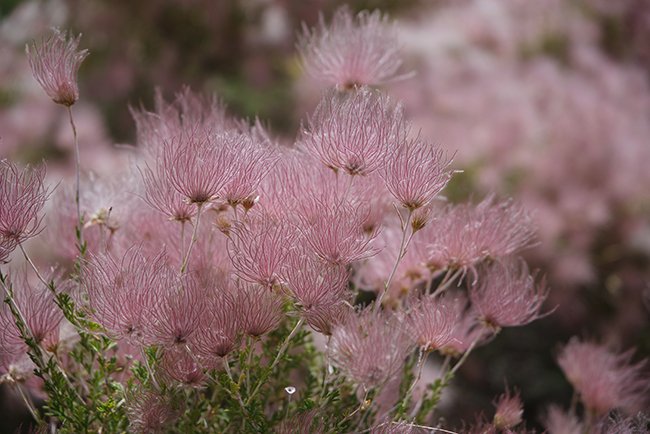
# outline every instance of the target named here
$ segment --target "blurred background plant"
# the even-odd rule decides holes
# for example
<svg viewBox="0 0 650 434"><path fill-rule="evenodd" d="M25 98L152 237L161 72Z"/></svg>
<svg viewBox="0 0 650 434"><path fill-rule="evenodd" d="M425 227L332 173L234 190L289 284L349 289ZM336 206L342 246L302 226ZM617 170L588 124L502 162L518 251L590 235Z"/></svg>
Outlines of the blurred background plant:
<svg viewBox="0 0 650 434"><path fill-rule="evenodd" d="M453 166L464 171L455 175L444 193L452 204L483 198L487 193L513 197L533 216L539 243L524 252L532 267L542 269L551 288L546 306L554 313L526 327L504 330L493 342L473 352L440 407L451 427L481 411L490 413L492 399L503 391L504 381L519 389L528 426L541 426L549 402L570 406L571 388L555 360L572 335L594 339L620 349L637 348L634 361L650 356L650 82L650 3L644 0L551 0L541 3L522 0L396 1L255 0L225 1L191 0L185 1L9 1L0 3L0 157L29 164L47 160L50 180L74 173L73 154L65 113L51 103L31 76L23 46L46 35L53 26L83 33L83 45L92 52L80 71L80 99L76 113L80 141L85 146L81 166L101 176L126 165L127 157L114 151L115 144L136 144L136 130L128 107L153 107L157 88L169 98L186 85L197 91L217 94L235 115L251 119L258 117L278 141L291 143L304 115L315 107L325 86L302 72L296 48L302 25L315 27L322 11L326 22L343 2L354 11L378 9L396 18L404 71L415 71L415 75L381 85L388 94L404 103L405 112L425 138L455 153ZM34 248L39 261L45 263L55 255L48 248Z"/></svg>

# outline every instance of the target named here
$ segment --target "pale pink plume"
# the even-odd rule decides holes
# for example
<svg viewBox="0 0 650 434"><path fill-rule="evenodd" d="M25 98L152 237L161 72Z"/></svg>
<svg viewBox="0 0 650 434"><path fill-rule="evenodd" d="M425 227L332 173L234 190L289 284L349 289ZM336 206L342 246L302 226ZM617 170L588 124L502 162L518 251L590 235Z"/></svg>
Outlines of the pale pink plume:
<svg viewBox="0 0 650 434"><path fill-rule="evenodd" d="M264 179L276 164L279 158L277 149L256 139L249 133L244 133L239 135L240 141L237 145L238 170L224 187L223 198L231 207L243 206L244 210L248 210L253 207L259 198L259 191L260 185Z"/></svg>
<svg viewBox="0 0 650 434"><path fill-rule="evenodd" d="M239 336L244 320L242 308L238 300L237 288L233 288L227 279L217 280L213 296L207 300L205 311L202 317L202 325L197 331L194 341L194 345L204 364L209 367L216 366L219 359L226 356L239 346Z"/></svg>
<svg viewBox="0 0 650 434"><path fill-rule="evenodd" d="M584 342L574 338L562 349L558 357L558 362L568 380L579 394L582 401L587 409L601 416L615 409L621 409L628 413L639 410L643 404L647 402L647 393L650 388L650 381L644 371L646 360L636 363L632 362L633 352L616 353L604 346L591 342Z"/></svg>
<svg viewBox="0 0 650 434"><path fill-rule="evenodd" d="M155 108L153 112L149 112L143 109L130 109L136 124L137 145L142 148L148 156L155 155L160 149L165 141L171 140L186 131L194 129L220 131L235 128L235 122L227 117L224 104L214 95L205 95L193 92L189 87L184 87L175 97L171 103L164 100L161 90L157 89L155 96Z"/></svg>
<svg viewBox="0 0 650 434"><path fill-rule="evenodd" d="M478 315L474 306L471 305L468 298L464 292L452 292L446 291L441 297L441 301L452 313L455 319L451 334L451 339L441 348L440 353L457 357L465 353L469 348L485 341L492 333L481 325L478 320Z"/></svg>
<svg viewBox="0 0 650 434"><path fill-rule="evenodd" d="M366 88L343 94L334 92L324 97L309 120L308 128L303 134L302 142L308 151L318 158L328 167L336 171L341 170L350 175L367 175L379 169L384 163L387 153L402 140L406 132L406 125L402 118L402 109L380 93Z"/></svg>
<svg viewBox="0 0 650 434"><path fill-rule="evenodd" d="M197 277L191 274L186 273L178 277L171 273L166 273L167 283L158 295L159 297L150 312L149 324L145 333L145 343L160 345L164 347L185 347L201 325L202 319L206 306L206 289L202 287Z"/></svg>
<svg viewBox="0 0 650 434"><path fill-rule="evenodd" d="M259 284L270 289L277 283L279 274L295 244L298 233L295 227L279 218L263 212L250 213L243 221L233 223L229 230L230 235L228 241L228 252L237 276L246 281Z"/></svg>
<svg viewBox="0 0 650 434"><path fill-rule="evenodd" d="M236 310L237 314L241 319L241 328L244 333L252 337L259 337L268 333L276 329L279 325L283 317L283 303L281 298L274 292L265 287L255 284L242 283L238 285L236 296Z"/></svg>
<svg viewBox="0 0 650 434"><path fill-rule="evenodd" d="M39 215L48 197L48 193L44 185L45 167L41 166L20 168L8 160L0 160L0 211L0 263L5 261L13 249L19 244L41 232L41 219Z"/></svg>
<svg viewBox="0 0 650 434"><path fill-rule="evenodd" d="M439 350L448 345L452 338L452 333L455 320L455 312L451 309L439 298L434 298L429 295L425 295L418 299L413 300L409 309L405 315L405 321L408 327L409 333L423 352L427 352Z"/></svg>
<svg viewBox="0 0 650 434"><path fill-rule="evenodd" d="M34 43L26 45L26 52L33 75L48 95L56 103L71 107L79 98L79 92L77 82L77 73L80 65L88 54L87 50L78 50L80 36L74 37L55 29L52 35L38 44Z"/></svg>
<svg viewBox="0 0 650 434"><path fill-rule="evenodd" d="M402 206L412 211L426 206L444 189L451 177L452 173L450 169L451 160L446 157L443 150L419 137L402 140L387 154L382 175L389 191Z"/></svg>
<svg viewBox="0 0 650 434"><path fill-rule="evenodd" d="M507 430L520 424L523 420L523 404L520 396L518 392L512 393L507 389L506 392L500 396L498 398L495 402L496 409L493 421L493 426L498 429L503 430Z"/></svg>
<svg viewBox="0 0 650 434"><path fill-rule="evenodd" d="M194 387L200 387L205 383L206 377L201 366L198 361L197 357L191 353L189 349L184 347L174 347L165 349L158 366L157 367L163 380L170 383L177 383L185 386Z"/></svg>
<svg viewBox="0 0 650 434"><path fill-rule="evenodd" d="M128 418L130 423L129 430L133 432L145 434L154 433L162 433L166 431L171 423L180 415L179 403L173 403L170 397L159 392L150 390L141 389L128 392L126 398L126 405Z"/></svg>
<svg viewBox="0 0 650 434"><path fill-rule="evenodd" d="M210 202L222 196L223 189L240 168L237 150L244 142L243 136L239 134L226 132L216 133L196 127L185 131L164 143L162 152L159 156L158 170L168 175L172 185L183 197L189 203L200 205Z"/></svg>
<svg viewBox="0 0 650 434"><path fill-rule="evenodd" d="M573 414L566 413L562 409L555 405L551 405L548 409L546 416L544 420L544 425L549 434L580 434L584 433L585 429L580 420Z"/></svg>
<svg viewBox="0 0 650 434"><path fill-rule="evenodd" d="M147 166L141 171L143 181L144 191L143 199L149 206L158 211L171 220L183 223L189 222L194 216L197 210L195 206L187 202L184 197L173 185L168 175L162 173L156 168L152 169Z"/></svg>
<svg viewBox="0 0 650 434"><path fill-rule="evenodd" d="M548 294L548 290L543 279L538 284L530 273L526 264L522 259L518 258L496 262L481 269L477 281L471 285L469 293L472 304L476 309L482 322L489 328L509 327L525 325L543 316L540 310Z"/></svg>
<svg viewBox="0 0 650 434"><path fill-rule="evenodd" d="M340 323L346 311L350 310L350 293L348 289L349 272L344 265L330 264L321 260L312 258L303 252L298 251L290 256L287 266L283 273L283 279L301 314L312 328L324 334L330 335L333 326Z"/></svg>
<svg viewBox="0 0 650 434"><path fill-rule="evenodd" d="M405 359L413 347L412 341L396 317L381 311L376 311L370 307L362 311L348 316L345 322L335 327L332 336L329 352L332 362L349 380L362 386L366 390L383 385L400 373Z"/></svg>
<svg viewBox="0 0 650 434"><path fill-rule="evenodd" d="M23 271L10 275L10 284L14 293L14 300L18 308L21 312L26 322L28 329L36 343L42 345L47 349L51 348L57 345L59 338L59 326L63 319L63 313L56 304L54 294L39 281L35 283L30 282L28 276L27 271Z"/></svg>
<svg viewBox="0 0 650 434"><path fill-rule="evenodd" d="M364 10L354 17L348 8L340 8L335 14L330 25L326 25L322 16L318 27L311 31L304 27L298 46L306 72L326 84L343 89L348 89L356 86L381 84L397 78L397 73L402 63L400 56L395 30L386 17L377 11L371 13Z"/></svg>
<svg viewBox="0 0 650 434"><path fill-rule="evenodd" d="M110 335L117 339L127 339L134 343L142 343L144 336L148 333L153 311L167 287L174 283L174 273L168 268L164 253L152 258L144 256L138 248L132 248L118 261L106 254L92 256L85 266L83 285L86 290L92 318L105 328Z"/></svg>
<svg viewBox="0 0 650 434"><path fill-rule="evenodd" d="M344 265L374 256L379 251L371 242L377 235L380 228L374 228L372 233L366 233L364 229L370 216L370 208L362 203L343 199L325 203L314 200L308 210L303 210L299 216L301 221L300 229L303 234L304 240L318 257L332 264Z"/></svg>
<svg viewBox="0 0 650 434"><path fill-rule="evenodd" d="M528 213L519 205L512 201L496 202L494 196L490 195L477 205L467 204L450 205L434 213L429 225L424 228L420 236L421 242L427 244L426 261L430 268L437 269L450 267L472 269L480 262L488 258L496 259L511 255L531 245L534 239L534 226Z"/></svg>

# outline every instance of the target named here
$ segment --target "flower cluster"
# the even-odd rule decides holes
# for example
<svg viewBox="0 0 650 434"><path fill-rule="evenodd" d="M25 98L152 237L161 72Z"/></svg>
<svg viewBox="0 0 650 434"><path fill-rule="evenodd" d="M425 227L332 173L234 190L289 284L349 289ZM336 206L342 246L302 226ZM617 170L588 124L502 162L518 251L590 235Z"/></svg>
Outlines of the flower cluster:
<svg viewBox="0 0 650 434"><path fill-rule="evenodd" d="M158 90L153 109L132 109L137 139L122 172L78 177L74 200L68 186L60 186L47 213L49 249L61 265L56 273L41 272L49 258L22 245L27 239L38 238L43 226L42 211L49 198L44 166L22 168L4 159L0 163L0 283L7 300L0 312L0 373L20 394L39 428L55 427L62 432L419 432L427 428L446 388L478 347L495 338L504 328L524 326L542 317L549 289L519 254L534 243L534 225L524 205L489 194L479 204L446 202L441 195L453 178L451 153L427 139L407 118L402 105L372 86L395 80L401 64L392 27L380 12L353 14L341 8L328 26L323 19L315 30L304 30L299 47L304 69L328 88L293 142L275 138L259 123L232 117L218 98L184 89L168 102ZM597 345L572 341L563 350L558 361L586 407L585 431L618 409L630 412L638 406L647 387L642 363L632 364L631 353L614 354ZM35 78L55 102L69 107L79 99L75 74L87 51L77 51L78 40L57 32L52 38L27 50ZM476 432L525 432L522 395L508 391L497 400L493 420L478 419ZM551 409L548 426L556 426L563 415ZM45 408L36 406L30 396L45 393ZM10 255L18 246L27 264Z"/></svg>

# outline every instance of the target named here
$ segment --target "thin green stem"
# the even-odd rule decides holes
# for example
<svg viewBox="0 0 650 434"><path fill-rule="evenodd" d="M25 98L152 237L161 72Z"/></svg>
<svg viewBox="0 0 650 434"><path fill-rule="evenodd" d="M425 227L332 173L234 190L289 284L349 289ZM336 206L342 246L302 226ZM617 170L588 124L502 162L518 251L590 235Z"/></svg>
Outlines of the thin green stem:
<svg viewBox="0 0 650 434"><path fill-rule="evenodd" d="M263 375L251 394L247 397L246 405L250 404L251 400L257 393L267 377L273 370L286 350L291 340L305 321L301 317L282 344L273 362L267 370L265 375Z"/></svg>
<svg viewBox="0 0 650 434"><path fill-rule="evenodd" d="M82 231L83 225L80 207L80 154L77 131L72 112L71 106L68 106L67 109L69 117L69 122L72 130L75 154L75 202L77 214L77 229L78 229L80 245L83 243L83 235Z"/></svg>
<svg viewBox="0 0 650 434"><path fill-rule="evenodd" d="M247 345L248 351L245 369L245 384L247 396L250 391L250 369L252 364L253 346L255 342L252 337L248 336L247 339Z"/></svg>
<svg viewBox="0 0 650 434"><path fill-rule="evenodd" d="M416 376L409 387L404 396L400 404L395 405L390 411L391 413L399 405L405 406L408 401L410 395L421 378L423 367L425 363L427 358L428 352L423 351L421 347L418 351L417 372Z"/></svg>
<svg viewBox="0 0 650 434"><path fill-rule="evenodd" d="M380 294L375 302L374 311L376 312L380 307L384 297L388 290L399 265L399 264L405 255L409 244L413 236L413 232L409 231L412 214L412 210L409 209L406 221L403 220L397 208L396 210L400 218L402 229L402 234L398 256L390 274L384 285ZM406 235L410 232L410 235Z"/></svg>
<svg viewBox="0 0 650 434"><path fill-rule="evenodd" d="M15 382L14 384L27 408L34 419L37 425L41 425L43 422L33 402L30 397L26 394L19 382Z"/></svg>
<svg viewBox="0 0 650 434"><path fill-rule="evenodd" d="M440 294L444 291L462 274L463 270L462 268L458 268L450 277L449 274L451 273L447 272L440 284L433 293L431 297L435 297Z"/></svg>
<svg viewBox="0 0 650 434"><path fill-rule="evenodd" d="M32 260L26 252L22 244L23 243L19 243L19 247L25 258L31 267L34 271L38 278L46 287L47 288L51 290L52 289L50 285L44 278L41 274Z"/></svg>
<svg viewBox="0 0 650 434"><path fill-rule="evenodd" d="M456 373L465 362L472 351L475 347L478 341L479 340L474 340L470 346L467 350L449 372L450 376L454 376Z"/></svg>
<svg viewBox="0 0 650 434"><path fill-rule="evenodd" d="M191 252L193 246L196 240L197 236L198 228L200 224L200 219L203 203L199 203L201 204L197 204L198 208L196 218L189 245L185 256L182 262L180 270L181 274L185 273L188 265Z"/></svg>

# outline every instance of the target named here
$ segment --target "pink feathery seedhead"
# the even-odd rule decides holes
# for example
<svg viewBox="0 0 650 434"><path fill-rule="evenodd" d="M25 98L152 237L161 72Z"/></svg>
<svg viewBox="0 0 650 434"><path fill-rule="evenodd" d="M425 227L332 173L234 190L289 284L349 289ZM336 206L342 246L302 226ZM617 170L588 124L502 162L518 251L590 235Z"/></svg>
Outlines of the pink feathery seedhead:
<svg viewBox="0 0 650 434"><path fill-rule="evenodd" d="M515 392L513 395L508 389L504 394L499 397L495 403L496 409L493 421L493 426L498 429L505 430L515 427L523 421L523 405L519 393Z"/></svg>
<svg viewBox="0 0 650 434"><path fill-rule="evenodd" d="M348 8L340 8L335 14L329 27L324 22L322 15L318 28L311 31L305 28L298 45L304 67L307 73L329 85L336 86L343 90L362 85L378 85L397 78L397 72L402 63L397 42L397 35L385 16L378 11L372 12L363 11L354 17Z"/></svg>
<svg viewBox="0 0 650 434"><path fill-rule="evenodd" d="M233 133L213 133L208 130L194 129L182 133L171 140L166 141L158 163L159 170L168 175L172 185L184 198L187 202L201 205L220 197L223 189L239 169L239 158L236 150L244 143L243 135Z"/></svg>
<svg viewBox="0 0 650 434"><path fill-rule="evenodd" d="M186 386L195 387L200 387L204 384L206 377L195 355L189 353L188 349L184 347L179 348L170 348L165 350L160 361L160 363L157 367L161 374L161 378L165 381L173 383L179 383Z"/></svg>
<svg viewBox="0 0 650 434"><path fill-rule="evenodd" d="M176 190L168 177L147 167L142 170L142 175L144 187L144 193L143 200L151 207L157 210L171 220L183 223L189 222L193 218L197 211L196 206L188 203L180 193Z"/></svg>
<svg viewBox="0 0 650 434"><path fill-rule="evenodd" d="M530 245L534 242L535 229L531 217L524 207L511 200L497 202L495 195L490 195L476 206L476 213L481 229L477 247L484 252L486 257L497 258L511 255Z"/></svg>
<svg viewBox="0 0 650 434"><path fill-rule="evenodd" d="M0 372L19 360L26 354L28 347L20 336L20 332L16 326L14 318L7 303L0 304Z"/></svg>
<svg viewBox="0 0 650 434"><path fill-rule="evenodd" d="M291 225L264 212L249 214L245 220L235 223L229 228L228 252L236 273L241 279L253 283L257 283L264 287L271 289L277 283L279 274L294 246L298 234L296 229Z"/></svg>
<svg viewBox="0 0 650 434"><path fill-rule="evenodd" d="M196 277L190 274L184 274L178 278L172 273L167 273L167 285L159 295L159 299L150 312L149 325L145 333L145 343L150 344L156 344L165 347L172 347L176 346L185 347L201 324L203 314L206 304L206 292Z"/></svg>
<svg viewBox="0 0 650 434"><path fill-rule="evenodd" d="M241 327L243 332L252 337L259 337L276 329L279 325L283 317L283 303L281 298L274 292L269 291L267 288L256 284L243 284L238 285L236 297L236 310L241 319Z"/></svg>
<svg viewBox="0 0 650 434"><path fill-rule="evenodd" d="M369 215L364 224L363 231L369 234L375 232L387 222L387 217L391 217L395 215L392 199L385 186L383 181L376 171L371 174L361 178L356 178L346 193L352 200L365 203L370 209Z"/></svg>
<svg viewBox="0 0 650 434"><path fill-rule="evenodd" d="M410 334L422 351L426 352L435 351L445 347L452 340L452 332L455 320L454 311L452 310L438 298L434 298L430 296L425 296L413 302L411 308L405 316L405 320Z"/></svg>
<svg viewBox="0 0 650 434"><path fill-rule="evenodd" d="M166 265L166 259L164 253L152 258L144 256L139 249L131 248L122 258L120 262L116 262L114 258L108 255L98 255L91 257L85 267L83 284L86 290L92 317L116 339L126 338L135 343L140 343L148 331L154 308L169 284L173 284L173 274Z"/></svg>
<svg viewBox="0 0 650 434"><path fill-rule="evenodd" d="M582 342L574 337L562 350L558 357L558 363L569 381L580 395L582 401L588 409L602 416L614 409L620 409L628 413L636 412L647 400L647 393L650 388L650 380L643 375L646 360L635 364L632 363L633 352L615 353L604 346L589 342Z"/></svg>
<svg viewBox="0 0 650 434"><path fill-rule="evenodd" d="M365 88L349 93L331 93L320 102L309 122L308 130L304 132L303 142L308 151L317 157L328 167L336 171L341 170L351 175L368 175L381 167L390 148L400 141L405 134L406 126L402 118L402 108L391 103L388 98L373 90Z"/></svg>
<svg viewBox="0 0 650 434"><path fill-rule="evenodd" d="M528 267L523 259L511 259L493 263L492 265L483 267L476 282L470 288L469 294L471 300L484 324L489 328L509 327L527 324L542 316L540 310L548 294L548 289L543 281L536 283L534 278L529 272Z"/></svg>
<svg viewBox="0 0 650 434"><path fill-rule="evenodd" d="M452 172L449 168L451 160L446 157L444 151L417 136L412 139L406 139L400 142L386 157L382 175L389 191L402 206L412 211L427 205L444 189L451 177Z"/></svg>
<svg viewBox="0 0 650 434"><path fill-rule="evenodd" d="M128 394L126 399L127 413L130 422L129 431L144 434L165 432L170 425L179 415L180 411L172 403L169 397L150 390L139 390Z"/></svg>
<svg viewBox="0 0 650 434"><path fill-rule="evenodd" d="M337 303L331 303L312 308L311 310L302 312L302 316L310 327L317 332L327 336L331 336L335 328L339 325L345 322L350 315L354 314L354 309L350 301L340 301Z"/></svg>
<svg viewBox="0 0 650 434"><path fill-rule="evenodd" d="M491 332L479 324L476 310L469 302L467 296L463 293L457 293L445 292L441 298L441 302L451 311L455 321L451 333L451 338L448 343L441 348L439 352L456 357L461 355L467 351L471 346L482 342L490 336Z"/></svg>
<svg viewBox="0 0 650 434"><path fill-rule="evenodd" d="M318 409L313 409L283 420L274 430L274 434L323 434L326 432L322 417L319 416Z"/></svg>
<svg viewBox="0 0 650 434"><path fill-rule="evenodd" d="M220 131L234 128L236 123L227 116L224 104L213 95L204 95L195 93L188 87L184 87L182 91L175 95L175 99L171 102L166 102L160 90L156 89L155 102L155 112L149 112L143 109L130 109L135 122L138 146L144 149L146 153L155 155L165 142L179 136L185 131L196 129Z"/></svg>
<svg viewBox="0 0 650 434"><path fill-rule="evenodd" d="M224 187L223 198L231 207L243 206L245 210L251 209L258 200L259 188L262 181L268 174L279 158L277 150L272 147L257 141L249 134L240 134L241 142L237 150L239 168L232 178Z"/></svg>
<svg viewBox="0 0 650 434"><path fill-rule="evenodd" d="M377 236L379 229L375 227L371 233L364 232L370 213L370 208L364 204L347 200L328 203L314 201L312 206L302 210L299 216L301 225L300 229L306 242L314 253L320 258L332 264L346 265L356 261L369 258L377 254L379 250L370 243Z"/></svg>
<svg viewBox="0 0 650 434"><path fill-rule="evenodd" d="M24 317L29 330L36 343L42 345L47 349L55 347L59 339L59 326L63 318L63 313L58 307L55 302L53 293L39 281L37 286L29 282L27 273L24 271L10 276L10 283L14 293L15 302Z"/></svg>
<svg viewBox="0 0 650 434"><path fill-rule="evenodd" d="M197 331L194 341L194 345L201 358L206 361L208 366L216 366L216 359L225 357L239 346L238 340L243 320L241 307L234 292L237 288L231 288L225 280L215 288L214 296L208 299L202 319L204 323Z"/></svg>
<svg viewBox="0 0 650 434"><path fill-rule="evenodd" d="M312 259L305 254L295 254L290 256L287 266L283 274L284 280L302 315L315 330L325 334L331 330L331 325L339 322L340 316L347 306L342 307L348 300L347 293L349 274L345 266L329 264L319 260Z"/></svg>
<svg viewBox="0 0 650 434"><path fill-rule="evenodd" d="M400 373L404 361L412 348L411 340L395 316L387 314L382 311L375 312L371 307L360 312L349 316L345 322L335 327L332 335L329 353L333 364L350 380L361 385L367 390L384 384Z"/></svg>
<svg viewBox="0 0 650 434"><path fill-rule="evenodd" d="M4 261L11 251L20 243L36 235L40 232L41 219L39 214L49 196L44 185L45 170L44 166L20 168L7 160L0 160L0 211L0 261Z"/></svg>
<svg viewBox="0 0 650 434"><path fill-rule="evenodd" d="M428 226L424 228L420 237L428 243L427 262L430 267L435 269L451 267L472 268L478 263L488 258L496 259L511 255L532 244L534 237L534 228L531 218L523 208L512 201L495 202L495 196L491 195L477 205L465 204L449 206L436 213Z"/></svg>
<svg viewBox="0 0 650 434"><path fill-rule="evenodd" d="M566 413L560 408L552 404L549 408L544 421L544 425L549 434L582 434L585 432L585 428L575 415Z"/></svg>
<svg viewBox="0 0 650 434"><path fill-rule="evenodd" d="M79 99L79 92L77 82L77 73L81 63L88 54L88 50L77 51L81 35L74 37L55 29L53 34L39 45L35 43L26 46L26 52L33 75L48 95L56 103L70 107Z"/></svg>

